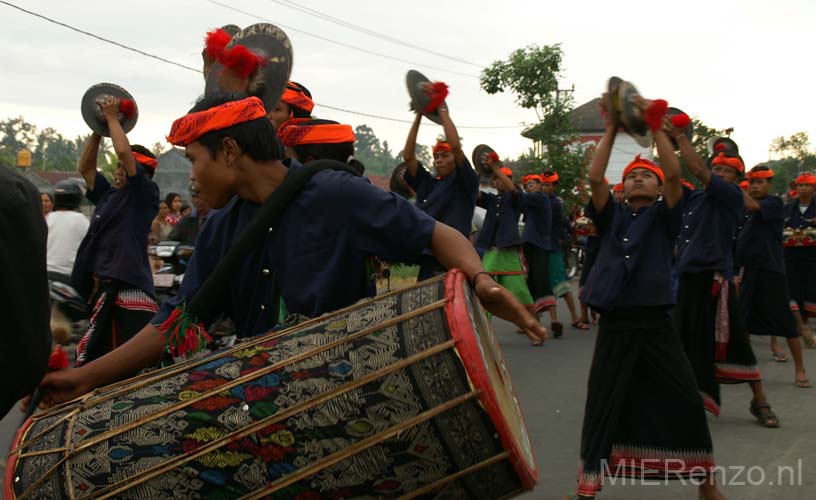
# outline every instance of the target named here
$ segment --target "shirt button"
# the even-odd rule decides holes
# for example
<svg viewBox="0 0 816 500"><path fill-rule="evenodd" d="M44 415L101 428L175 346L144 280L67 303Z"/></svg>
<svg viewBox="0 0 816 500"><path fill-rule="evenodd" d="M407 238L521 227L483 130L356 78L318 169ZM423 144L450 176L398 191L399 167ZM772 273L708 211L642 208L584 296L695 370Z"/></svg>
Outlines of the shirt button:
<svg viewBox="0 0 816 500"><path fill-rule="evenodd" d="M689 243L690 241L691 240L687 239L686 238L685 243Z"/></svg>
<svg viewBox="0 0 816 500"><path fill-rule="evenodd" d="M694 212L690 211L689 210L688 215L692 215L693 213Z"/></svg>
<svg viewBox="0 0 816 500"><path fill-rule="evenodd" d="M630 255L626 254L628 255L625 255L625 259L630 259Z"/></svg>
<svg viewBox="0 0 816 500"><path fill-rule="evenodd" d="M265 305L261 305L260 307L262 311L265 311L266 308Z"/></svg>
<svg viewBox="0 0 816 500"><path fill-rule="evenodd" d="M624 242L628 242L629 240L628 238L624 237L623 240Z"/></svg>
<svg viewBox="0 0 816 500"><path fill-rule="evenodd" d="M273 227L269 227L268 231L269 233L273 232Z"/></svg>
<svg viewBox="0 0 816 500"><path fill-rule="evenodd" d="M270 270L268 269L263 269L262 271L262 275L264 276L268 276L270 274Z"/></svg>
<svg viewBox="0 0 816 500"><path fill-rule="evenodd" d="M684 228L687 229L689 228L689 225L685 225Z"/></svg>

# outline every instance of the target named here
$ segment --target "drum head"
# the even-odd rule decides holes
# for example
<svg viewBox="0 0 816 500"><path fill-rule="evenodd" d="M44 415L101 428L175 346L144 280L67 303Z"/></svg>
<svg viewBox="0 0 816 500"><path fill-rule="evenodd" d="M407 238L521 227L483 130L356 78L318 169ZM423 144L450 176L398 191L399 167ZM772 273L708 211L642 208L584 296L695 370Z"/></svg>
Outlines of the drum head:
<svg viewBox="0 0 816 500"><path fill-rule="evenodd" d="M438 112L426 113L423 111L431 99L429 95L422 88L424 84L432 82L422 74L415 70L409 70L406 76L406 82L409 95L411 99L411 108L421 113L427 118L436 123L441 125L441 119Z"/></svg>
<svg viewBox="0 0 816 500"><path fill-rule="evenodd" d="M481 144L474 148L472 155L472 163L481 177L488 178L493 176L493 172L486 160L487 155L495 152L489 145ZM499 167L504 167L504 163L499 160Z"/></svg>
<svg viewBox="0 0 816 500"><path fill-rule="evenodd" d="M254 53L262 56L267 62L256 77L250 82L246 92L258 96L263 102L267 110L273 109L283 93L286 83L289 79L293 62L292 46L285 32L276 26L268 23L260 23L249 26L237 33L227 46L227 50L239 44L244 46ZM210 95L221 90L218 79L225 68L220 62L215 62L208 74L205 86L205 95Z"/></svg>
<svg viewBox="0 0 816 500"><path fill-rule="evenodd" d="M538 469L529 434L506 362L485 313L461 271L449 271L446 278L449 301L446 307L450 330L472 385L481 391L480 400L497 430L504 449L509 452L511 463L526 489L532 489L538 479Z"/></svg>
<svg viewBox="0 0 816 500"><path fill-rule="evenodd" d="M89 88L82 97L81 104L81 111L83 119L93 132L105 137L109 137L110 133L107 122L102 113L101 107L96 101L108 95L122 99L129 99L134 101L135 112L132 117L128 118L120 113L119 120L125 133L131 132L138 120L138 106L136 106L135 101L130 93L120 86L110 83L99 83Z"/></svg>
<svg viewBox="0 0 816 500"><path fill-rule="evenodd" d="M404 179L404 177L406 170L406 164L403 162L396 166L392 173L390 180L390 191L395 193L407 199L413 198L413 192ZM421 164L419 168L422 168Z"/></svg>
<svg viewBox="0 0 816 500"><path fill-rule="evenodd" d="M651 145L652 139L650 132L643 118L643 114L639 107L636 106L636 98L640 96L639 92L635 86L629 82L621 81L618 87L616 108L620 110L620 119L626 132L635 139L638 144L643 147L647 147Z"/></svg>
<svg viewBox="0 0 816 500"><path fill-rule="evenodd" d="M693 141L693 136L694 130L693 123L689 122L689 124L683 128L683 134L687 137L689 141ZM676 115L685 114L682 110L672 107L668 107L666 116L671 117ZM679 146L673 138L671 140L675 150L679 150Z"/></svg>

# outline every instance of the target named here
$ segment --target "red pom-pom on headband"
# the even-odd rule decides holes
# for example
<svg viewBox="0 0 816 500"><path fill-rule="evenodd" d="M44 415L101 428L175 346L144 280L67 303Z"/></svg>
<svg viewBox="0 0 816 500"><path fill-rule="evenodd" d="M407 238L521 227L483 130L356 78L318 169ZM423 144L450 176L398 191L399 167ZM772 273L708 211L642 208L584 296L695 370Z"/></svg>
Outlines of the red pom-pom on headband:
<svg viewBox="0 0 816 500"><path fill-rule="evenodd" d="M119 100L119 110L127 119L131 119L134 115L136 110L136 106L134 101L130 99L124 98Z"/></svg>
<svg viewBox="0 0 816 500"><path fill-rule="evenodd" d="M691 119L688 115L684 113L679 113L681 114L674 115L670 117L671 123L676 127L682 129L686 127L691 123Z"/></svg>
<svg viewBox="0 0 816 500"><path fill-rule="evenodd" d="M433 113L442 104L449 93L448 86L443 82L434 82L431 88L430 95L431 99L424 109L424 113Z"/></svg>
<svg viewBox="0 0 816 500"><path fill-rule="evenodd" d="M651 131L655 131L662 127L663 119L667 111L668 107L667 101L660 99L652 100L651 103L646 109L644 113L644 120Z"/></svg>
<svg viewBox="0 0 816 500"><path fill-rule="evenodd" d="M230 34L221 28L219 28L207 33L205 40L205 51L208 57L213 60L218 60L232 38Z"/></svg>
<svg viewBox="0 0 816 500"><path fill-rule="evenodd" d="M622 176L622 183L633 170L641 168L652 172L660 179L661 183L665 182L665 176L662 169L656 164L650 160L641 158L639 153L632 162L630 162L624 170Z"/></svg>
<svg viewBox="0 0 816 500"><path fill-rule="evenodd" d="M260 56L252 52L244 46L240 45L236 45L229 49L224 49L220 55L218 61L241 77L249 77L258 67L266 64L266 60Z"/></svg>
<svg viewBox="0 0 816 500"><path fill-rule="evenodd" d="M439 152L452 152L452 148L449 143L442 141L440 141L436 143L436 144L432 149L432 154L435 154L434 155Z"/></svg>

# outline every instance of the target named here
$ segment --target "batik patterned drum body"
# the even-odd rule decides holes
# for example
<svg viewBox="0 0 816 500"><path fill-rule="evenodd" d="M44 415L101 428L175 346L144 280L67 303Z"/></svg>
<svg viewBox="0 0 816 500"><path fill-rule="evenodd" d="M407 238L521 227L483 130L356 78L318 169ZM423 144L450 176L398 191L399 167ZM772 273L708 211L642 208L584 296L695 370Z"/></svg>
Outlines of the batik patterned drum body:
<svg viewBox="0 0 816 500"><path fill-rule="evenodd" d="M527 431L500 351L483 312L460 271L451 271L445 276L364 302L285 330L274 332L207 357L172 366L109 386L28 420L18 433L8 463L4 494L7 499L187 498L353 499L502 499L533 488L538 475Z"/></svg>

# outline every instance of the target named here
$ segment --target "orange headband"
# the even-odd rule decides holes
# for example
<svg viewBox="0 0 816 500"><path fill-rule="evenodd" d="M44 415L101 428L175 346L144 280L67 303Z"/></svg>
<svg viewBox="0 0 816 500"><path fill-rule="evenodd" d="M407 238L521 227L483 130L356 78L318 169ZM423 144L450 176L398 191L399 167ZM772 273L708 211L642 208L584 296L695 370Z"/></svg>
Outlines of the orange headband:
<svg viewBox="0 0 816 500"><path fill-rule="evenodd" d="M559 179L559 177L557 173L553 172L553 173L548 175L546 174L541 174L541 182L544 183L556 183Z"/></svg>
<svg viewBox="0 0 816 500"><path fill-rule="evenodd" d="M156 169L158 164L157 160L148 156L141 154L137 152L131 152L135 160L142 165Z"/></svg>
<svg viewBox="0 0 816 500"><path fill-rule="evenodd" d="M534 174L531 174L523 176L522 180L522 184L525 185L530 181L541 182L541 177L538 175Z"/></svg>
<svg viewBox="0 0 816 500"><path fill-rule="evenodd" d="M624 187L622 183L618 183L620 184L616 184L613 188L613 192L622 192L624 189Z"/></svg>
<svg viewBox="0 0 816 500"><path fill-rule="evenodd" d="M436 144L432 149L432 154L436 154L438 152L452 152L452 148L449 143L441 141L440 141L436 143Z"/></svg>
<svg viewBox="0 0 816 500"><path fill-rule="evenodd" d="M206 133L230 127L242 123L261 118L266 118L267 113L261 100L255 96L244 99L233 101L205 110L188 114L174 121L169 134L165 139L172 144L178 146L185 146L195 141Z"/></svg>
<svg viewBox="0 0 816 500"><path fill-rule="evenodd" d="M660 179L661 183L665 181L665 176L662 170L658 165L651 161L646 159L642 159L639 154L638 154L632 162L630 162L624 170L622 176L622 181L625 181L626 177L635 169L642 168L652 172Z"/></svg>
<svg viewBox="0 0 816 500"><path fill-rule="evenodd" d="M296 121L292 120L282 126L278 135L282 143L286 146L290 147L311 144L337 144L355 142L355 136L351 126L343 124L327 124L299 125Z"/></svg>
<svg viewBox="0 0 816 500"><path fill-rule="evenodd" d="M774 173L772 169L757 171L749 171L746 175L746 179L753 179L770 178L774 177Z"/></svg>
<svg viewBox="0 0 816 500"><path fill-rule="evenodd" d="M745 168L743 162L739 158L735 157L727 157L724 152L720 152L711 162L712 166L715 165L722 165L727 166L733 168L739 172L744 173Z"/></svg>
<svg viewBox="0 0 816 500"><path fill-rule="evenodd" d="M500 170L500 172L511 179L512 179L513 175L513 173L511 169L507 167L502 167Z"/></svg>
<svg viewBox="0 0 816 500"><path fill-rule="evenodd" d="M681 184L689 189L693 191L696 190L695 186L687 180L685 179L681 179Z"/></svg>
<svg viewBox="0 0 816 500"><path fill-rule="evenodd" d="M805 173L800 175L796 178L795 183L797 185L803 184L807 184L816 185L816 175Z"/></svg>
<svg viewBox="0 0 816 500"><path fill-rule="evenodd" d="M315 105L312 99L296 86L292 82L288 82L283 94L280 100L285 103L304 110L311 113Z"/></svg>
<svg viewBox="0 0 816 500"><path fill-rule="evenodd" d="M739 187L743 190L747 191L749 188L749 182L746 180L739 182Z"/></svg>

